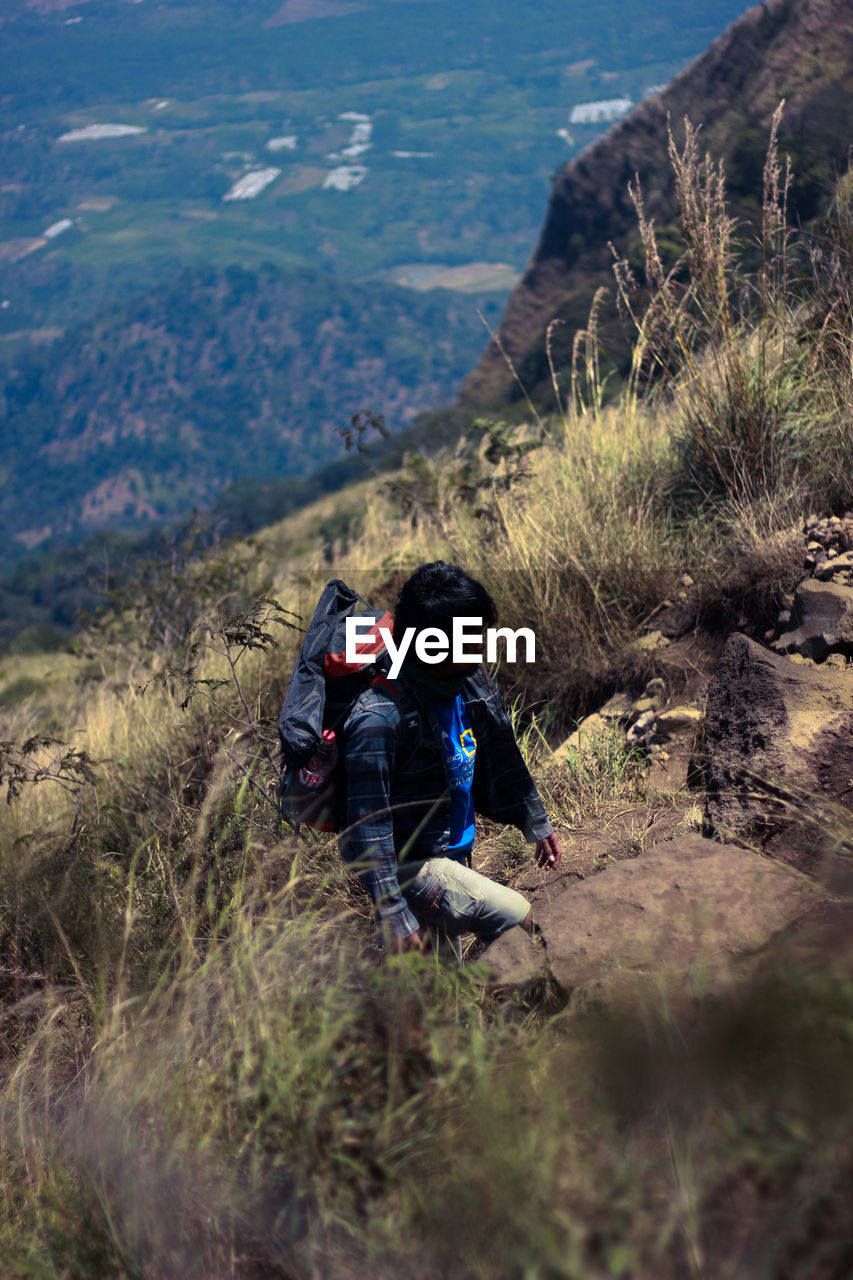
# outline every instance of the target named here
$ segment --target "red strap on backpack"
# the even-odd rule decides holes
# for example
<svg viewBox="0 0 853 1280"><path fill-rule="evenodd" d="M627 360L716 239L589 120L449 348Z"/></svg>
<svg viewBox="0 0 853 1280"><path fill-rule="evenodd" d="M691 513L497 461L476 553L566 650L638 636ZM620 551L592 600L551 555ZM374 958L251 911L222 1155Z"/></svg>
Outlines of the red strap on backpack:
<svg viewBox="0 0 853 1280"><path fill-rule="evenodd" d="M394 626L391 614L386 611L371 628L367 635L359 639L358 650L361 660L379 656L385 649L385 642L380 634L380 627L389 630ZM324 659L324 676L333 679L356 673L366 665L364 661L359 661L353 664L347 661L346 649L338 653L328 652Z"/></svg>

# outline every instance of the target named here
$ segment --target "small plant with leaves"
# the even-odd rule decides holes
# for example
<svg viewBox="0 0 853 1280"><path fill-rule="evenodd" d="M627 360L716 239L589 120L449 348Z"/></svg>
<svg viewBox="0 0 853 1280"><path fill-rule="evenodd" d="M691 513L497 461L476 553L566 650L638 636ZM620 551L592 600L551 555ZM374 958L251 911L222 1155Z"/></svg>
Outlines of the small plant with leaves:
<svg viewBox="0 0 853 1280"><path fill-rule="evenodd" d="M255 771L258 761L264 759L272 777L278 774L277 744L272 718L263 705L262 690L250 692L242 676L241 663L249 653L269 654L281 647L277 628L299 630L299 618L272 597L258 596L246 609L230 614L219 611L198 621L191 632L186 664L168 665L154 677L154 682L175 683L181 695L181 710L187 710L198 696L207 700L213 715L229 726L225 736L229 758L241 779L240 796L248 786L266 805L275 807L268 789L256 780ZM226 674L210 674L211 670L223 670Z"/></svg>
<svg viewBox="0 0 853 1280"><path fill-rule="evenodd" d="M82 648L91 656L98 656L104 649L166 654L173 653L185 645L201 614L231 602L247 600L255 576L258 560L256 540L250 538L241 543L221 541L197 512L184 527L164 537L161 552L137 564L130 576L117 580L108 572L104 581L90 583L100 590L104 602L95 616L83 616Z"/></svg>
<svg viewBox="0 0 853 1280"><path fill-rule="evenodd" d="M50 781L70 792L78 794L88 785L94 786L97 780L96 768L99 762L93 761L85 749L74 748L57 739L46 736L34 735L20 744L0 740L0 787L5 786L8 805L20 796L24 787Z"/></svg>

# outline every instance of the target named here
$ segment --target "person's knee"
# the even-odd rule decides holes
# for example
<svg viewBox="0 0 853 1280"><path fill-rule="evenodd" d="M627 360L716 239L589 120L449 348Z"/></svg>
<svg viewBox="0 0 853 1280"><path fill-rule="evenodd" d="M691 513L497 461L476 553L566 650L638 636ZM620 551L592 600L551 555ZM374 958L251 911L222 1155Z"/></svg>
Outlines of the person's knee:
<svg viewBox="0 0 853 1280"><path fill-rule="evenodd" d="M434 858L423 864L415 881L416 891L412 895L412 906L419 917L448 937L454 937L470 931L484 942L491 942L512 927L519 924L531 933L533 929L531 906L523 895L450 858Z"/></svg>

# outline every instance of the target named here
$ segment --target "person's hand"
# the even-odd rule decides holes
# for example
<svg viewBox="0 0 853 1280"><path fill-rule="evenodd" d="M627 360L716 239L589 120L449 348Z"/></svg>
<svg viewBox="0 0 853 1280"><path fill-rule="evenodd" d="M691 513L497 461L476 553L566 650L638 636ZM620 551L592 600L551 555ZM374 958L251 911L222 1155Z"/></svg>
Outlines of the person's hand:
<svg viewBox="0 0 853 1280"><path fill-rule="evenodd" d="M393 935L390 941L390 952L395 955L410 951L424 952L424 944L423 939L419 931L415 932L407 935Z"/></svg>
<svg viewBox="0 0 853 1280"><path fill-rule="evenodd" d="M554 831L552 834L537 842L535 852L537 864L542 868L555 869L559 866L562 856L562 852L558 836Z"/></svg>

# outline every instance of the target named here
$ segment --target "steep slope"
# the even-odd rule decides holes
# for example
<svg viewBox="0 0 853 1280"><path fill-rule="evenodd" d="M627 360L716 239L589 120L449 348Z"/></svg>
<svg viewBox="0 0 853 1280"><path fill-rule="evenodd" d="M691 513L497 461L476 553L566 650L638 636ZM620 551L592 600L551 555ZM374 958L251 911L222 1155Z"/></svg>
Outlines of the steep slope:
<svg viewBox="0 0 853 1280"><path fill-rule="evenodd" d="M744 223L745 237L761 186L761 173L771 115L781 99L786 99L780 143L791 158L795 176L791 205L793 216L803 221L814 216L831 190L833 173L844 161L852 139L849 124L853 110L853 7L848 0L770 0L749 10L661 93L643 104L565 168L554 187L542 236L526 271L511 297L499 332L501 343L530 392L543 395L548 374L543 334L552 318L565 321L553 334L557 367L567 364L574 332L584 326L596 287L612 285L612 245L621 252L629 251L636 221L627 186L637 173L642 182L648 212L662 229L675 221L672 175L667 160L667 119L676 127L687 116L702 129L708 151L724 160L734 214ZM464 385L461 402L484 405L512 401L520 394L495 343L491 344Z"/></svg>

